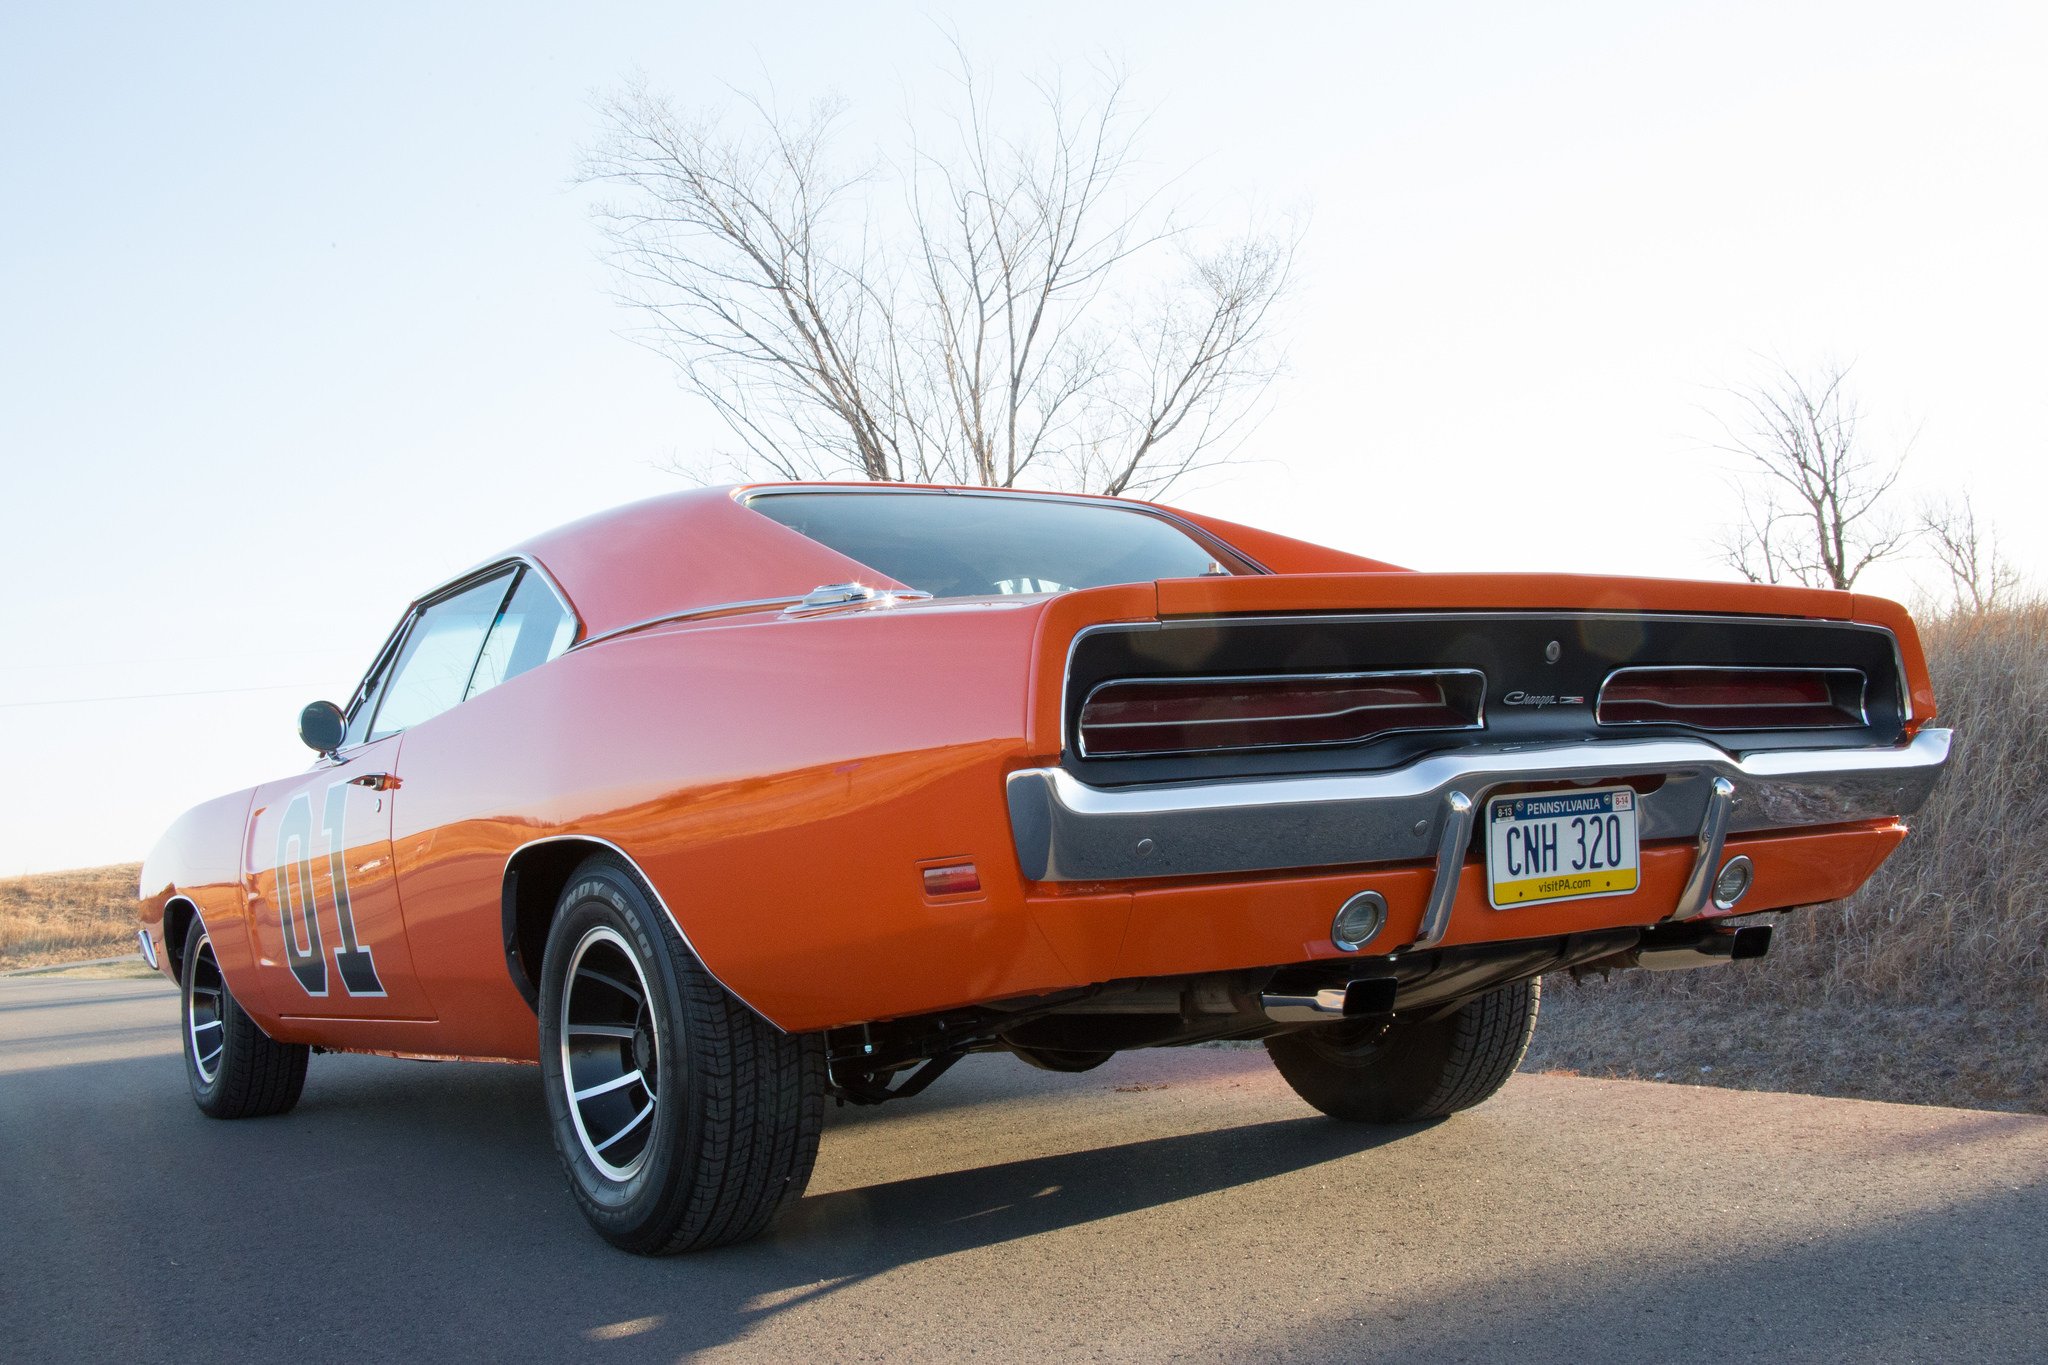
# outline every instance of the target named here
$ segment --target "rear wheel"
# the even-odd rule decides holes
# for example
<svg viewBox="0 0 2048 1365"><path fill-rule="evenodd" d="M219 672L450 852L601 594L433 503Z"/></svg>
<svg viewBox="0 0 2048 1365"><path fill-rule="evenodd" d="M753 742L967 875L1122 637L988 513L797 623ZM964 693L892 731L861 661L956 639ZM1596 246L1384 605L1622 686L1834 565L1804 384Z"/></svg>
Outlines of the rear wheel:
<svg viewBox="0 0 2048 1365"><path fill-rule="evenodd" d="M667 1254L733 1243L755 1236L804 1192L814 1161L823 1120L824 1060L818 1036L782 1034L721 986L699 962L628 864L602 854L580 866L561 897L545 950L539 1004L541 1061L554 1141L579 1205L598 1233L625 1249L645 1254Z"/></svg>
<svg viewBox="0 0 2048 1365"><path fill-rule="evenodd" d="M305 1045L280 1043L270 1039L242 1009L228 990L204 924L195 923L187 934L181 978L185 1068L195 1101L206 1115L226 1119L268 1116L290 1111L302 1093L310 1050Z"/></svg>
<svg viewBox="0 0 2048 1365"><path fill-rule="evenodd" d="M1533 1034L1540 998L1540 984L1532 980L1511 984L1475 998L1440 1018L1345 1022L1308 1028L1268 1039L1266 1045L1274 1065L1302 1099L1332 1117L1366 1123L1409 1123L1444 1117L1479 1104L1497 1092L1518 1067Z"/></svg>

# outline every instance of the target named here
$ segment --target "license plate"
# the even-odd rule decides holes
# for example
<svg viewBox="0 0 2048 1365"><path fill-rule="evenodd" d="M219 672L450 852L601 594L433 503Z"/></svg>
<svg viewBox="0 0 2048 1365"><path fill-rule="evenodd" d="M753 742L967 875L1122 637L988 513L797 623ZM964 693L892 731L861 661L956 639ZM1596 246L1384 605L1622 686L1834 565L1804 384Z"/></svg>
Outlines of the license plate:
<svg viewBox="0 0 2048 1365"><path fill-rule="evenodd" d="M1638 887L1639 865L1635 793L1631 787L1497 796L1488 801L1486 825L1490 902L1496 910L1553 901L1629 894Z"/></svg>

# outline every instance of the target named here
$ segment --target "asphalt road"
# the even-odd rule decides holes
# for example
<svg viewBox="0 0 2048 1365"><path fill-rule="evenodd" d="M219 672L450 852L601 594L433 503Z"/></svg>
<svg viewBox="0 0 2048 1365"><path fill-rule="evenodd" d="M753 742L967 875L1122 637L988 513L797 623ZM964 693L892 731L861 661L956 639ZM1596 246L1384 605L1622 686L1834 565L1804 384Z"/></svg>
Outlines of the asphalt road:
<svg viewBox="0 0 2048 1365"><path fill-rule="evenodd" d="M2048 1354L2048 1118L1523 1075L1483 1109L1423 1130L1379 1134L1324 1121L1290 1096L1256 1049L1130 1054L1084 1077L1050 1077L1005 1058L974 1058L918 1100L833 1115L809 1198L776 1234L748 1247L661 1262L624 1256L586 1231L557 1172L534 1069L317 1057L302 1104L285 1119L209 1122L190 1105L175 1051L175 996L156 982L0 979L0 1359L670 1359L692 1354L771 1359L1666 1360L2039 1360Z"/></svg>

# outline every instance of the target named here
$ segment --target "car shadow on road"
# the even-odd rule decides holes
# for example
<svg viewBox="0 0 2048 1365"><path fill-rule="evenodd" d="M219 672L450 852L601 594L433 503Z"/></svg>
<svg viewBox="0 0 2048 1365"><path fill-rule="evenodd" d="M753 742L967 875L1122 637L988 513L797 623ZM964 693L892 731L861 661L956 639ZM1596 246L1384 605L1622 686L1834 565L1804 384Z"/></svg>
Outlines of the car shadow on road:
<svg viewBox="0 0 2048 1365"><path fill-rule="evenodd" d="M1116 1219L1355 1157L1424 1130L1354 1127L1305 1113L1297 1117L1120 1142L814 1193L801 1199L764 1238L745 1245L671 1259L640 1259L605 1246L583 1226L562 1189L543 1229L526 1230L550 1251L545 1281L471 1285L460 1313L479 1344L503 1330L534 1295L565 1295L578 1305L578 1317L549 1326L564 1351L603 1341L628 1357L674 1358L739 1340L783 1313L919 1263ZM501 1177L534 1190L540 1167L553 1167L536 1072L529 1068L397 1068L353 1060L328 1067L328 1085L311 1088L301 1117L327 1124L334 1145L362 1150L380 1144L410 1147L423 1172L467 1149L471 1163L488 1152ZM923 1095L900 1110L835 1110L824 1139L829 1148L836 1130L973 1107L996 1127L1029 1121L1014 1103L1035 1097L1036 1072L1012 1076L994 1067L966 1077L940 1104ZM485 1225L473 1232L484 1243L519 1241L521 1232ZM955 1129L931 1151L932 1161L973 1158L971 1152L947 1150Z"/></svg>
<svg viewBox="0 0 2048 1365"><path fill-rule="evenodd" d="M804 1198L768 1236L748 1245L673 1259L637 1258L604 1245L578 1218L547 1137L537 1073L532 1068L429 1067L353 1058L320 1058L299 1111L289 1118L223 1125L193 1110L176 1056L156 1056L31 1069L8 1077L10 1103L0 1109L0 1145L45 1155L0 1175L0 1189L32 1231L0 1247L0 1283L12 1282L29 1339L70 1342L90 1354L163 1359L183 1314L205 1314L229 1355L286 1351L301 1361L353 1358L351 1345L393 1334L477 1359L561 1358L606 1342L609 1356L673 1358L740 1339L790 1310L907 1266L1157 1208L1341 1160L1401 1137L1309 1116L1129 1141L828 1191ZM303 1267L317 1260L322 1273L294 1279L292 1314L238 1312L270 1297L279 1263ZM1007 1081L993 1081L972 1124L1024 1123ZM102 1287L126 1279L164 1290L116 1308ZM215 1254L195 1263L182 1230L200 1224ZM930 1158L974 1159L939 1143ZM574 1305L536 1319L534 1303ZM303 1336L303 1321L323 1324L318 1341Z"/></svg>
<svg viewBox="0 0 2048 1365"><path fill-rule="evenodd" d="M1306 1116L1231 1128L1168 1136L928 1175L808 1197L780 1223L770 1242L782 1254L804 1254L813 1246L829 1246L842 1274L848 1246L886 1243L889 1263L976 1248L1121 1215L1247 1184L1348 1157L1396 1141L1417 1129L1357 1129Z"/></svg>
<svg viewBox="0 0 2048 1365"><path fill-rule="evenodd" d="M677 1266L673 1290L618 1303L619 1321L636 1329L633 1354L666 1355L705 1350L746 1335L772 1316L906 1266L1116 1218L1305 1170L1399 1141L1419 1129L1362 1129L1307 1116L1224 1129L1180 1134L926 1175L806 1197L759 1243L691 1257ZM602 1325L588 1335L604 1340Z"/></svg>

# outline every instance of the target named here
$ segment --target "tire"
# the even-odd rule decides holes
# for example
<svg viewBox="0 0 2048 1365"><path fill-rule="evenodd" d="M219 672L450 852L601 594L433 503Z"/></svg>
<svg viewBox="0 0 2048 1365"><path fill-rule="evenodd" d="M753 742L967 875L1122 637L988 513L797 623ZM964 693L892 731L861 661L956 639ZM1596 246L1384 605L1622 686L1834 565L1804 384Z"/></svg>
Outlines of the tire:
<svg viewBox="0 0 2048 1365"><path fill-rule="evenodd" d="M310 1050L306 1045L278 1043L265 1034L233 998L218 967L205 926L196 921L187 933L181 973L181 1018L185 1068L195 1102L205 1115L223 1120L284 1114L295 1106L304 1087Z"/></svg>
<svg viewBox="0 0 2048 1365"><path fill-rule="evenodd" d="M630 865L611 855L597 855L578 868L559 900L543 958L539 1005L541 1065L553 1139L578 1204L597 1232L622 1249L660 1256L736 1243L756 1236L801 1196L810 1178L823 1121L825 1070L822 1038L782 1033L725 990L698 961Z"/></svg>
<svg viewBox="0 0 2048 1365"><path fill-rule="evenodd" d="M1269 1038L1265 1045L1276 1068L1302 1099L1329 1116L1348 1121L1381 1124L1413 1123L1442 1118L1477 1105L1497 1092L1518 1067L1533 1034L1540 1001L1540 982L1529 980L1498 988L1441 1017L1323 1025Z"/></svg>

